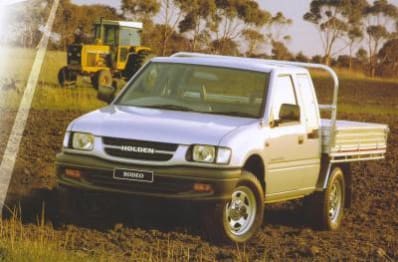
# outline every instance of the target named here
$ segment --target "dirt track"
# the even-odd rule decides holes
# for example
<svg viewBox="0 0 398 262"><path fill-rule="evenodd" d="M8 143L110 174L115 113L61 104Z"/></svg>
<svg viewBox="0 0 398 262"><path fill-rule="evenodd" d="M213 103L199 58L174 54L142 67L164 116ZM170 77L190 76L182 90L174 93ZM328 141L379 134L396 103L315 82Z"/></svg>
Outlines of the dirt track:
<svg viewBox="0 0 398 262"><path fill-rule="evenodd" d="M134 208L133 213L140 213L139 217L124 213L126 202L117 202L118 210L102 218L103 223L62 227L54 231L62 238L72 238L65 246L70 249L78 249L84 252L101 252L105 250L120 258L147 261L151 255L154 261L167 258L171 261L180 261L189 257L194 261L210 261L219 260L234 261L242 257L250 261L277 260L281 259L300 260L314 259L319 260L331 259L358 260L385 260L385 255L394 260L398 259L398 176L397 168L398 162L398 124L394 116L383 116L375 118L368 115L344 115L340 114L340 118L389 123L391 130L387 157L386 161L352 164L354 187L353 208L347 211L342 229L337 232L321 232L315 230L303 220L299 201L280 205L271 205L266 207L265 219L263 229L247 246L217 247L202 239L200 224L195 213L195 209L172 203L173 209L163 208L155 203ZM31 112L9 192L9 203L17 199L24 199L23 212L27 217L35 218L34 212L39 210L41 198L45 198L45 190L55 185L53 164L55 155L60 149L65 128L70 121L82 113L77 111L66 112L45 110ZM3 128L0 132L0 157L3 152L7 135L10 128ZM14 113L3 111L2 116L3 127L11 125ZM32 231L37 230L34 226L29 226ZM152 207L157 212L148 212Z"/></svg>

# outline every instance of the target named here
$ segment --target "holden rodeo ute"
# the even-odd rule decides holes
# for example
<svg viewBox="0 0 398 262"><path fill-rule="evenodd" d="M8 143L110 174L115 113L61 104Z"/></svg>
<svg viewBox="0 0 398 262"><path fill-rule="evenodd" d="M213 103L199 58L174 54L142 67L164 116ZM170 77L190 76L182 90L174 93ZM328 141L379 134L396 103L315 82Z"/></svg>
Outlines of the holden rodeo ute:
<svg viewBox="0 0 398 262"><path fill-rule="evenodd" d="M125 194L147 197L207 202L202 214L212 237L218 241L244 242L250 239L263 224L264 204L304 198L304 204L310 207L311 217L319 228L335 231L340 226L345 208L350 206L352 180L349 166L350 162L383 159L386 152L388 125L336 120L337 113L338 77L332 69L324 65L208 55L193 53L178 53L170 57L154 58L136 73L116 97L113 87L100 87L98 97L110 105L80 117L73 121L66 130L62 152L57 155L56 166L60 194L66 201L78 191ZM334 80L333 102L329 105L318 105L315 89L308 68L325 69ZM330 119L320 119L320 109L330 111Z"/></svg>

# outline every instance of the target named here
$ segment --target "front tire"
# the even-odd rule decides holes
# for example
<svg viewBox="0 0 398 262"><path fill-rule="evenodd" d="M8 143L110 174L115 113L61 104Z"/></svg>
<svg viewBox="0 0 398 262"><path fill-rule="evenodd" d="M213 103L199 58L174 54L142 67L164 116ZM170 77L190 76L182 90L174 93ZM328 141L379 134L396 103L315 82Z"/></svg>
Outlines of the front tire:
<svg viewBox="0 0 398 262"><path fill-rule="evenodd" d="M77 79L77 74L71 70L70 71L66 65L65 67L61 68L58 73L58 81L61 87L64 87L71 83L75 83Z"/></svg>
<svg viewBox="0 0 398 262"><path fill-rule="evenodd" d="M309 198L311 211L310 214L315 224L319 229L324 230L337 230L341 225L342 219L344 214L344 210L346 197L346 185L345 176L343 170L339 167L334 167L330 175L328 182L327 187L323 192L317 193Z"/></svg>
<svg viewBox="0 0 398 262"><path fill-rule="evenodd" d="M262 224L264 212L264 191L258 179L250 172L244 171L241 178L232 193L231 200L221 202L210 208L210 215L208 210L202 214L207 232L211 240L220 243L228 243L232 242L243 243L247 241L255 235Z"/></svg>

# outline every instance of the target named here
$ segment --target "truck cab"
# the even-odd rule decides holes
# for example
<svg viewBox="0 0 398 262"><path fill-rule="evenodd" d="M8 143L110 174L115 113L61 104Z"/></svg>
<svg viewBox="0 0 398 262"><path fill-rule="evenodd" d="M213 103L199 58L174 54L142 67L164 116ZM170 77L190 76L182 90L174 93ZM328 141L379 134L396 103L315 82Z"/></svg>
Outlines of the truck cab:
<svg viewBox="0 0 398 262"><path fill-rule="evenodd" d="M338 77L331 68L321 65L187 53L179 53L171 57L154 58L139 71L116 97L113 87L99 88L99 99L109 102L108 106L74 120L67 129L62 151L57 157L57 174L60 187L83 191L110 192L128 195L181 200L206 203L202 216L214 237L223 241L245 242L253 236L263 223L264 204L304 198L310 207L310 212L316 224L325 229L334 230L340 227L344 209L349 203L351 188L350 162L381 159L385 156L388 127L380 124L362 123L337 120ZM335 82L332 105L318 105L315 89L308 68L321 68L330 73ZM321 120L320 108L330 111L331 120Z"/></svg>

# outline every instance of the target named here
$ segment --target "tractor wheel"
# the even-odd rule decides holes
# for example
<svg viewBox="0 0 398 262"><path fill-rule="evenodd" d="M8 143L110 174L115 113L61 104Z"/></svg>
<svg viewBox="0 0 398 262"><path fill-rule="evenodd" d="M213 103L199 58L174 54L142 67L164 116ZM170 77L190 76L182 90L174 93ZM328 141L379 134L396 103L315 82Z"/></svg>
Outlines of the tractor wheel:
<svg viewBox="0 0 398 262"><path fill-rule="evenodd" d="M123 77L127 79L128 80L147 62L152 58L155 56L151 53L147 51L140 51L142 52L130 54L125 68L123 72Z"/></svg>
<svg viewBox="0 0 398 262"><path fill-rule="evenodd" d="M61 68L58 73L58 81L61 87L64 87L75 83L77 79L77 74L71 70L70 71L66 65L65 67Z"/></svg>
<svg viewBox="0 0 398 262"><path fill-rule="evenodd" d="M101 70L97 72L96 72L92 78L92 84L94 88L98 90L99 87L102 86L112 86L113 80L111 72L108 70Z"/></svg>

